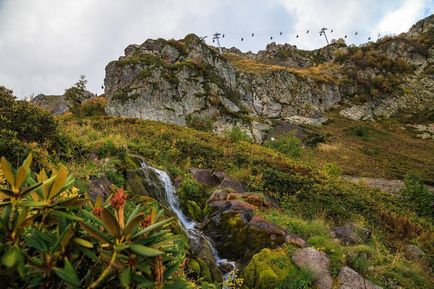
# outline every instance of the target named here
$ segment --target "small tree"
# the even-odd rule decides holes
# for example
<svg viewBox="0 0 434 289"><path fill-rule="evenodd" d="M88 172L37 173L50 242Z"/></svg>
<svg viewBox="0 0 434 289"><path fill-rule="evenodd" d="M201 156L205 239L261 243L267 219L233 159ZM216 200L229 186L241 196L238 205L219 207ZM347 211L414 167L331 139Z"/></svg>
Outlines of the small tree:
<svg viewBox="0 0 434 289"><path fill-rule="evenodd" d="M71 105L70 109L72 113L76 114L79 112L81 104L88 98L89 98L88 94L86 91L86 87L87 81L85 76L81 75L79 80L75 84L75 85L65 91L65 100Z"/></svg>
<svg viewBox="0 0 434 289"><path fill-rule="evenodd" d="M87 80L85 75L80 75L80 77L79 81L75 83L75 87L79 89L79 90L83 90L83 92L86 88L86 85L88 81Z"/></svg>

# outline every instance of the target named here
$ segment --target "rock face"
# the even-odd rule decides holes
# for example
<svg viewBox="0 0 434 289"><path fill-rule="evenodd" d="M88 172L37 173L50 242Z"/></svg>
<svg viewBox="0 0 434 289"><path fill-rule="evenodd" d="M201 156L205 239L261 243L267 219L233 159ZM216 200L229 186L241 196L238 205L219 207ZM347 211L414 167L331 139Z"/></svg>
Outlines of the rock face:
<svg viewBox="0 0 434 289"><path fill-rule="evenodd" d="M380 289L382 288L366 280L359 274L350 268L346 266L344 266L341 270L338 277L338 287L336 288L343 289Z"/></svg>
<svg viewBox="0 0 434 289"><path fill-rule="evenodd" d="M412 27L408 33L386 38L357 47L347 47L343 40L335 41L327 47L312 51L304 51L288 44L283 45L269 44L265 50L257 53L242 53L236 49L224 49L223 55L204 43L200 38L192 34L179 41L158 39L145 41L142 45L130 45L125 50L125 55L106 66L105 93L108 100L107 113L113 115L162 121L221 133L237 126L258 142L263 140L267 132L276 121L318 125L325 121L324 113L330 109L337 107L343 116L353 119L372 120L378 118L391 117L403 111L415 112L434 104L434 39L434 17L430 16Z"/></svg>
<svg viewBox="0 0 434 289"><path fill-rule="evenodd" d="M331 289L333 285L333 279L331 275L329 270L330 262L325 254L313 248L309 247L307 248L297 249L292 256L292 260L297 266L301 268L305 268L311 271L313 275L315 285L320 289Z"/></svg>

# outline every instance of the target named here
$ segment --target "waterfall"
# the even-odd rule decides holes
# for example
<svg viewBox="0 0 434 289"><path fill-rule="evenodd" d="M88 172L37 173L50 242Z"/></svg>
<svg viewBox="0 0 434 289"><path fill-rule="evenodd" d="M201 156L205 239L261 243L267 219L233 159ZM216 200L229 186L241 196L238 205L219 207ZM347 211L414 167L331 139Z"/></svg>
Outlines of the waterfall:
<svg viewBox="0 0 434 289"><path fill-rule="evenodd" d="M188 235L190 243L196 240L200 239L205 240L215 258L217 265L222 266L228 266L232 269L227 273L223 276L225 280L234 275L235 273L236 266L235 262L224 259L220 257L218 252L214 246L211 240L201 231L196 228L197 223L189 218L183 213L179 203L179 199L177 195L175 186L174 186L170 177L166 172L152 167L143 162L142 165L142 169L147 169L151 170L155 172L163 187L164 188L165 200L170 208L177 216Z"/></svg>

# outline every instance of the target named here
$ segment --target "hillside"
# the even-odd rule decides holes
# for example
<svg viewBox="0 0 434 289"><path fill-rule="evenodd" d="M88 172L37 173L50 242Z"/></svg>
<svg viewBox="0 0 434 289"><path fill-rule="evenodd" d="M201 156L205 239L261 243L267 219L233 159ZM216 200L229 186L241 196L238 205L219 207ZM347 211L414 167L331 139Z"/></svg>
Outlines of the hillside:
<svg viewBox="0 0 434 289"><path fill-rule="evenodd" d="M39 96L32 102L17 100L12 91L0 86L0 275L6 288L138 288L345 289L433 289L434 231L434 194L431 187L434 183L434 45L434 19L433 15L418 22L406 33L356 47L346 45L340 40L318 50L304 51L290 45L271 44L258 53L243 53L234 48L224 50L223 56L192 34L181 40L148 40L141 45L129 45L124 56L106 65L105 96L96 97L85 89L85 77L61 96ZM371 185L379 180L400 183L390 191L385 185ZM61 108L69 112L54 116L45 110L57 115Z"/></svg>

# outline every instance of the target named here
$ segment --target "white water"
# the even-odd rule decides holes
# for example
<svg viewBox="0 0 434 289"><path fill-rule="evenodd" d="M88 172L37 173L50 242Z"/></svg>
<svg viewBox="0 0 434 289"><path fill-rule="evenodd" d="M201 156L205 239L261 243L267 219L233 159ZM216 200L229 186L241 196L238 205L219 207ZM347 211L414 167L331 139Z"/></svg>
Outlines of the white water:
<svg viewBox="0 0 434 289"><path fill-rule="evenodd" d="M142 169L149 169L155 172L163 186L166 200L170 208L177 216L183 226L187 232L189 238L195 238L199 235L203 236L212 252L216 260L217 265L229 265L232 269L230 272L224 275L225 280L235 275L236 266L235 262L220 258L220 257L216 249L208 237L203 234L200 230L196 229L197 223L187 217L182 211L180 207L178 197L176 193L176 189L173 184L169 175L165 172L155 168L149 166L145 163L142 163Z"/></svg>

